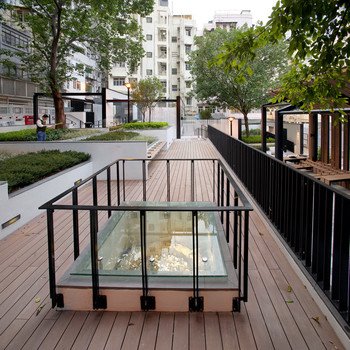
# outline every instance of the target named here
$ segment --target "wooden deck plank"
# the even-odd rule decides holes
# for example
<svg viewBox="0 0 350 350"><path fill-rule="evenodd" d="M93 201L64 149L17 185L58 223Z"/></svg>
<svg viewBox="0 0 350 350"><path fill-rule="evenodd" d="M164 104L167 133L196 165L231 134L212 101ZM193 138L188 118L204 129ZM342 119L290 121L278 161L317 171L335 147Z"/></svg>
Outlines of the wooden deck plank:
<svg viewBox="0 0 350 350"><path fill-rule="evenodd" d="M72 347L72 350L83 350L88 348L92 339L103 314L102 312L90 312L84 323L84 324L79 333Z"/></svg>
<svg viewBox="0 0 350 350"><path fill-rule="evenodd" d="M118 313L114 312L104 312L89 345L88 349L92 350L99 349L104 349L108 338L115 320Z"/></svg>
<svg viewBox="0 0 350 350"><path fill-rule="evenodd" d="M146 315L143 327L143 329L138 349L143 350L153 350L155 349L158 330L159 320L159 313L148 312Z"/></svg>
<svg viewBox="0 0 350 350"><path fill-rule="evenodd" d="M198 312L194 313L190 313L189 318L190 318L189 323L189 330L190 334L189 339L189 348L195 350L199 350L204 349L206 348L205 339L205 334L204 317L203 313L199 313Z"/></svg>
<svg viewBox="0 0 350 350"><path fill-rule="evenodd" d="M56 346L55 345L55 349L60 350L71 349L85 321L88 316L89 312L76 312L70 322L68 326L64 332L60 340Z"/></svg>
<svg viewBox="0 0 350 350"><path fill-rule="evenodd" d="M62 312L57 320L49 332L45 334L45 337L39 348L41 350L49 350L55 347L56 345L60 340L63 334L66 330L73 317L75 313L74 311L65 311L67 312Z"/></svg>
<svg viewBox="0 0 350 350"><path fill-rule="evenodd" d="M138 349L139 343L143 328L145 317L145 313L141 312L134 312L131 316L125 336L121 349L127 350L132 349Z"/></svg>
<svg viewBox="0 0 350 350"><path fill-rule="evenodd" d="M157 341L155 350L171 350L172 348L173 339L174 323L174 313L161 313L160 316L160 320L159 324Z"/></svg>
<svg viewBox="0 0 350 350"><path fill-rule="evenodd" d="M205 313L204 315L205 327L205 335L204 333L205 338L206 348L209 349L215 349L217 350L222 349L222 342L220 330L220 326L218 318L219 317L217 313L212 312L210 313Z"/></svg>
<svg viewBox="0 0 350 350"><path fill-rule="evenodd" d="M237 333L232 313L226 312L220 312L219 314L218 312L220 330L222 342L222 346L223 350L226 350L239 349L239 346Z"/></svg>
<svg viewBox="0 0 350 350"><path fill-rule="evenodd" d="M189 314L187 313L175 313L174 326L173 348L174 349L183 350L187 350L189 347Z"/></svg>
<svg viewBox="0 0 350 350"><path fill-rule="evenodd" d="M256 209L250 216L250 227L251 243L249 248L250 272L249 301L241 304L241 313L200 314L178 313L128 313L55 311L50 308L47 267L46 217L43 213L0 242L0 312L0 348L17 349L50 349L91 348L120 349L155 348L159 350L174 349L209 349L213 348L234 349L266 349L273 348L314 349L344 349L336 335L275 241L271 229ZM69 214L57 210L54 214L55 221L57 278L62 275L73 260L71 223L67 220ZM173 143L169 151L159 153L159 157L184 159L193 158L215 158L219 156L209 142L201 140L181 140ZM195 162L195 198L199 201L212 199L212 162ZM171 200L189 199L190 167L179 161L178 166L173 168L171 174L172 181ZM147 184L147 190L152 200L166 199L166 169L153 161L149 169L150 178ZM81 250L89 244L88 212L79 212ZM142 200L142 184L138 181L126 181L127 200ZM79 190L79 197L83 202L92 204L90 184ZM98 203L106 203L106 182L98 181ZM107 218L104 212L99 214L99 224L101 228ZM116 184L112 181L114 202L116 199ZM292 286L292 292L288 292L286 285ZM37 315L37 309L42 304L43 307ZM285 303L290 298L294 303ZM40 296L40 303L34 302ZM72 201L67 197L66 202Z"/></svg>

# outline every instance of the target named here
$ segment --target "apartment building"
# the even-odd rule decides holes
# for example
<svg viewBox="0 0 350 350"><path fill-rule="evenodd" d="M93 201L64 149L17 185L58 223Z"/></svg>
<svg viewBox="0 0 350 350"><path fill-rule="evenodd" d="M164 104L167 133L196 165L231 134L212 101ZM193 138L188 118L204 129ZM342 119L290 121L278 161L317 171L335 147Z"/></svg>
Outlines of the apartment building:
<svg viewBox="0 0 350 350"><path fill-rule="evenodd" d="M155 76L162 82L163 86L164 97L170 99L175 99L178 95L181 98L183 107L184 114L196 114L196 102L191 95L191 80L189 60L189 53L194 47L194 38L196 34L196 24L191 15L172 15L169 6L168 0L156 0L153 13L146 17L139 19L145 39L144 46L145 54L136 72L129 73L124 62L117 62L110 73L108 81L108 88L127 94L126 82L137 81L148 77Z"/></svg>
<svg viewBox="0 0 350 350"><path fill-rule="evenodd" d="M204 27L204 31L212 31L217 28L226 29L224 30L229 30L242 27L243 25L247 25L248 27L252 27L252 16L250 10L243 10L239 13L235 13L228 11L217 11L214 15L213 20L209 21Z"/></svg>

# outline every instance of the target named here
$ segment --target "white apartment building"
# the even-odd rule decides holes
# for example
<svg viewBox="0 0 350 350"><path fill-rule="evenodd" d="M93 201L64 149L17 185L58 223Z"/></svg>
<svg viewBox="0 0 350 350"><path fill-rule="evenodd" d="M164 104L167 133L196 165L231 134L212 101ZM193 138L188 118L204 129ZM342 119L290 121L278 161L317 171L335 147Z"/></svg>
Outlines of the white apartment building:
<svg viewBox="0 0 350 350"><path fill-rule="evenodd" d="M252 16L250 10L243 10L239 13L236 13L228 11L219 11L215 12L213 20L209 21L204 27L204 31L212 31L217 28L221 28L227 30L243 27L241 26L246 25L250 28L252 25Z"/></svg>
<svg viewBox="0 0 350 350"><path fill-rule="evenodd" d="M117 62L110 73L108 81L108 88L127 94L127 89L124 84L129 81L144 79L151 76L155 76L162 82L164 89L164 97L170 99L174 99L178 96L181 96L184 114L195 114L197 109L195 100L189 95L191 91L191 79L188 53L194 48L194 38L196 34L196 24L191 15L172 15L169 6L168 0L156 0L153 13L146 17L139 20L142 27L145 40L143 47L145 51L145 55L141 61L138 71L128 75L127 68L124 62Z"/></svg>

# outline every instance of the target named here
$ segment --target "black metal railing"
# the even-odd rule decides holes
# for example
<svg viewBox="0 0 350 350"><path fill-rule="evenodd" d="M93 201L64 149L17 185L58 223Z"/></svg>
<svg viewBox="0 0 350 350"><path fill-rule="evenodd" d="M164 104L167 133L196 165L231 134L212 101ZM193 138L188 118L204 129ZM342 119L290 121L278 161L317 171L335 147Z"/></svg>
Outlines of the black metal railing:
<svg viewBox="0 0 350 350"><path fill-rule="evenodd" d="M73 251L74 261L80 254L81 225L79 215L84 212L90 213L88 222L90 238L92 301L93 309L107 309L107 297L100 294L99 260L98 253L99 246L98 239L99 226L103 216L107 219L115 212L138 212L140 219L141 263L142 293L140 297L142 311L155 309L155 298L150 295L149 280L147 268L147 232L146 217L149 212L190 212L192 217L193 287L193 296L189 300L189 311L203 311L204 300L200 293L199 255L198 234L198 212L212 212L221 214L221 220L227 241L233 239L231 254L233 258L232 262L237 272L239 297L233 300L233 311L240 311L240 301L247 301L248 295L248 265L249 213L252 209L250 204L222 162L214 159L155 159L151 162L146 159L121 159L108 165L85 180L78 183L74 186L40 207L47 211L47 222L49 266L50 296L52 300L52 306L64 307L64 299L62 294L57 293L55 247L55 224L53 215L55 211L70 211L72 223ZM152 187L152 191L148 187L148 168L159 163L163 163L163 180L159 185L165 193L161 202L155 204L147 201L156 189ZM130 199L126 177L131 165L134 172L140 171L139 175L142 179L138 202L128 202ZM173 173L181 166L190 177L189 182L183 179L186 185L181 197L174 190ZM209 199L200 198L203 188L199 188L203 178L209 180L202 182ZM87 199L80 192L84 193L91 186L91 193ZM99 195L103 189L106 193L101 199ZM134 190L136 185L130 186ZM202 173L205 167L206 174Z"/></svg>
<svg viewBox="0 0 350 350"><path fill-rule="evenodd" d="M208 132L208 137L218 150L252 195L304 267L307 273L315 280L322 290L349 325L350 321L349 305L350 301L349 269L350 219L350 196L335 188L328 186L321 182L268 155L245 144L210 126Z"/></svg>

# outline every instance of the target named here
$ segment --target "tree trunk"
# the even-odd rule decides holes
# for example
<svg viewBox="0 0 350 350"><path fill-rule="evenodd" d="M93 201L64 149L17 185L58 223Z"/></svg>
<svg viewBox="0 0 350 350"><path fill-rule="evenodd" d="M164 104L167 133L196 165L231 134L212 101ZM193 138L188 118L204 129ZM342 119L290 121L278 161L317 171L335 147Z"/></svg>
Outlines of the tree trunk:
<svg viewBox="0 0 350 350"><path fill-rule="evenodd" d="M64 111L64 103L62 97L61 92L57 90L56 90L52 92L53 99L55 110L55 116L56 120L55 124L56 124L55 128L65 128L66 126L66 117Z"/></svg>
<svg viewBox="0 0 350 350"><path fill-rule="evenodd" d="M151 122L151 108L149 108L149 122Z"/></svg>
<svg viewBox="0 0 350 350"><path fill-rule="evenodd" d="M243 113L244 118L244 122L245 126L246 136L248 137L250 136L249 125L247 113Z"/></svg>

